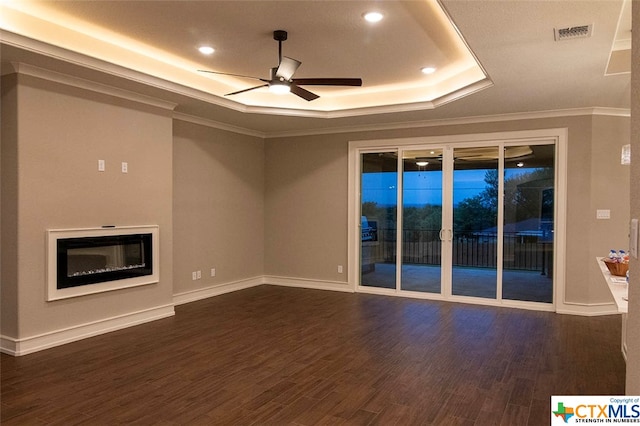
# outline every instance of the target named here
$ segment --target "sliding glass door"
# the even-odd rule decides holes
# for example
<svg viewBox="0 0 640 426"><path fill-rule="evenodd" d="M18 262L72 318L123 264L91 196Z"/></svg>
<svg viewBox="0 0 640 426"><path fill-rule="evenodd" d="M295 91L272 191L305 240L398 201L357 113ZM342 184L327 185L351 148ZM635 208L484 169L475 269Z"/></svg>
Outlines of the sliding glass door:
<svg viewBox="0 0 640 426"><path fill-rule="evenodd" d="M497 229L499 182L499 149L496 145L487 147L454 148L453 189L452 278L452 295L479 297L495 299L497 294L497 266L498 262Z"/></svg>
<svg viewBox="0 0 640 426"><path fill-rule="evenodd" d="M555 143L541 143L535 144L512 144L502 143L446 147L433 145L414 146L360 153L360 221L360 286L382 292L411 293L443 298L474 298L482 300L553 303L555 164Z"/></svg>
<svg viewBox="0 0 640 426"><path fill-rule="evenodd" d="M536 302L553 303L554 235L555 220L554 216L555 174L555 154L554 145L536 145L534 146L517 146L509 148L516 153L510 158L505 151L505 162L503 184L504 188L504 211L502 271L502 299Z"/></svg>
<svg viewBox="0 0 640 426"><path fill-rule="evenodd" d="M395 289L397 268L396 261L397 214L398 194L397 190L398 172L398 153L393 151L386 152L366 153L361 155L360 214L360 278L361 286Z"/></svg>
<svg viewBox="0 0 640 426"><path fill-rule="evenodd" d="M443 148L434 147L427 149L403 151L402 194L402 264L400 290L441 294L442 290L442 242L441 238L443 226L443 172L442 168Z"/></svg>

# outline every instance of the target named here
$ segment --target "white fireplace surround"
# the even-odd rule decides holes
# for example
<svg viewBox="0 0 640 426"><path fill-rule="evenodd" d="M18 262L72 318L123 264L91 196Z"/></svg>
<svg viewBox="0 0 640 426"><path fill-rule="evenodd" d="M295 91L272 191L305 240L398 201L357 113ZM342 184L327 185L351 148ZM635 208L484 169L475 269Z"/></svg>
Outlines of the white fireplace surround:
<svg viewBox="0 0 640 426"><path fill-rule="evenodd" d="M156 283L159 281L159 227L155 225L146 225L142 226L122 226L74 229L53 229L47 230L47 301L52 301L138 286ZM134 234L151 234L152 242L152 274L138 277L121 279L86 285L59 289L57 285L57 243L59 239L95 237L126 235Z"/></svg>

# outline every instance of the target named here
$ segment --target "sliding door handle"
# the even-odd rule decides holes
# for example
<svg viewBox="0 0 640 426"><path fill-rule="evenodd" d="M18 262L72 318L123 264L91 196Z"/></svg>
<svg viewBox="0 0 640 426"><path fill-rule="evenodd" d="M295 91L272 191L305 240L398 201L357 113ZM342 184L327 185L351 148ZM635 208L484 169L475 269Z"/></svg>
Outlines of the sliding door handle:
<svg viewBox="0 0 640 426"><path fill-rule="evenodd" d="M449 241L452 241L453 236L453 232L452 229L441 229L439 232L439 238L441 241L445 241L445 237L448 242ZM445 236L445 232L447 233L447 237L446 237Z"/></svg>
<svg viewBox="0 0 640 426"><path fill-rule="evenodd" d="M441 229L439 232L439 239L442 241L452 241L453 236L453 232L452 229ZM445 237L445 232L447 233L447 237Z"/></svg>

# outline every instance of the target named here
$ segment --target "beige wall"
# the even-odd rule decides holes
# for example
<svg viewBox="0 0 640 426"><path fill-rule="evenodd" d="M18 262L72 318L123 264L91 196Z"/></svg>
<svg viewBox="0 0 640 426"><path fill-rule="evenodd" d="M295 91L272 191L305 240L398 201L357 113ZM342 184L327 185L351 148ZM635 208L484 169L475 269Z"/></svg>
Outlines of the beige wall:
<svg viewBox="0 0 640 426"><path fill-rule="evenodd" d="M630 137L629 119L620 120L614 117L600 116L594 116L592 125L591 160L591 170L590 177L591 193L590 212L592 212L588 225L590 242L590 257L604 256L611 249L621 249L628 250L629 203L630 173L630 166L621 164L621 156L622 146L629 143ZM593 275L589 282L588 295L591 300L607 300L609 291L596 267L595 262L591 262L590 268ZM595 219L595 213L597 209L611 209L611 220L601 220Z"/></svg>
<svg viewBox="0 0 640 426"><path fill-rule="evenodd" d="M301 138L273 139L266 141L265 209L265 275L327 281L347 281L347 186L348 170L347 151L344 136L314 136ZM337 265L343 265L343 274L337 272Z"/></svg>
<svg viewBox="0 0 640 426"><path fill-rule="evenodd" d="M640 261L632 258L630 262L629 309L628 319L626 393L630 395L640 395ZM633 51L631 57L635 58L632 62L631 102L632 106L631 133L632 154L631 173L631 196L630 217L640 219L640 60L640 32L636 31L633 35L632 45ZM640 2L634 0L632 7L633 28L640 29Z"/></svg>
<svg viewBox="0 0 640 426"><path fill-rule="evenodd" d="M4 335L18 336L17 321L18 290L17 283L17 240L18 236L17 225L18 221L17 212L18 171L17 156L17 75L13 74L2 78L2 101L0 113L1 121L0 146L0 169L1 175L0 210L1 238L2 248L0 252L0 297L0 333Z"/></svg>
<svg viewBox="0 0 640 426"><path fill-rule="evenodd" d="M625 246L629 205L629 168L619 165L620 147L630 139L628 117L580 116L413 128L409 129L261 139L171 118L171 111L23 75L3 77L2 200L2 336L21 338L172 303L173 296L263 276L329 283L346 283L349 272L347 268L348 141L560 128L568 128L567 278L566 301L588 308L612 302L594 259L612 247ZM93 227L103 225L159 224L161 235L161 277L160 284L52 302L45 302L45 231L49 228ZM610 208L612 221L595 220L595 209ZM107 172L97 172L97 159L106 159ZM118 172L120 161L129 162L129 174ZM202 280L191 281L191 272L202 270ZM613 184L622 196L608 190ZM337 265L344 265L343 274L337 273ZM216 268L216 277L210 277L210 268Z"/></svg>
<svg viewBox="0 0 640 426"><path fill-rule="evenodd" d="M264 144L261 138L236 134L184 121L174 120L173 169L174 197L173 202L174 238L174 295L249 278L262 277L264 268ZM192 271L202 270L202 279L192 282ZM211 268L216 268L216 276L212 278L210 272Z"/></svg>
<svg viewBox="0 0 640 426"><path fill-rule="evenodd" d="M418 128L402 130L278 138L267 139L266 156L265 273L270 276L303 278L311 280L347 281L347 201L348 143L352 140L360 140L481 133L568 127L568 171L566 301L589 309L613 302L602 278L594 257L608 253L609 248L626 246L628 207L629 169L620 165L620 147L628 141L628 117L577 116L571 117ZM598 222L595 218L596 208L607 208L612 210L612 220ZM601 188L605 182L617 185L621 195L617 198ZM345 265L344 274L336 274L337 264Z"/></svg>
<svg viewBox="0 0 640 426"><path fill-rule="evenodd" d="M3 112L15 110L15 138L3 138L3 162L5 152L15 151L18 182L13 206L3 203L3 213L15 206L17 239L14 247L7 247L3 218L3 252L15 250L16 257L4 256L10 261L2 267L16 272L2 277L2 311L12 312L13 299L17 299L15 319L2 323L2 335L22 339L53 331L166 305L172 304L172 126L171 111L20 74L18 80L16 96L3 97ZM160 231L160 280L157 284L50 302L45 301L46 229L96 227L107 224L118 225L158 224ZM106 171L101 173L97 169L98 158L106 161ZM120 162L128 161L129 173L120 173ZM17 289L17 297L4 298L6 288L13 297L12 289ZM3 179L13 171L3 168Z"/></svg>

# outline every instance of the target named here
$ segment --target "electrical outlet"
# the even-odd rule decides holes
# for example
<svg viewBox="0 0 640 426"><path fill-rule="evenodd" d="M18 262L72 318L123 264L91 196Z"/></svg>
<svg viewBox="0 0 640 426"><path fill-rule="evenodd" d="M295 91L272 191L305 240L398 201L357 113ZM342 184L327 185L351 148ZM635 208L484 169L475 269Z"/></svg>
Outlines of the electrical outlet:
<svg viewBox="0 0 640 426"><path fill-rule="evenodd" d="M341 274L343 273L343 265L338 265L337 268L337 272Z"/></svg>
<svg viewBox="0 0 640 426"><path fill-rule="evenodd" d="M194 282L197 278L197 274L194 270L194 272L192 272L192 280L194 280Z"/></svg>
<svg viewBox="0 0 640 426"><path fill-rule="evenodd" d="M201 279L202 278L202 274L200 270L199 269L196 273L197 277L197 279Z"/></svg>
<svg viewBox="0 0 640 426"><path fill-rule="evenodd" d="M98 171L103 172L105 171L105 160L98 160Z"/></svg>
<svg viewBox="0 0 640 426"><path fill-rule="evenodd" d="M216 275L216 270L215 268L211 268L210 272L210 276L213 277L217 276Z"/></svg>
<svg viewBox="0 0 640 426"><path fill-rule="evenodd" d="M123 173L128 173L128 163L126 162L122 162L121 166L122 172Z"/></svg>

